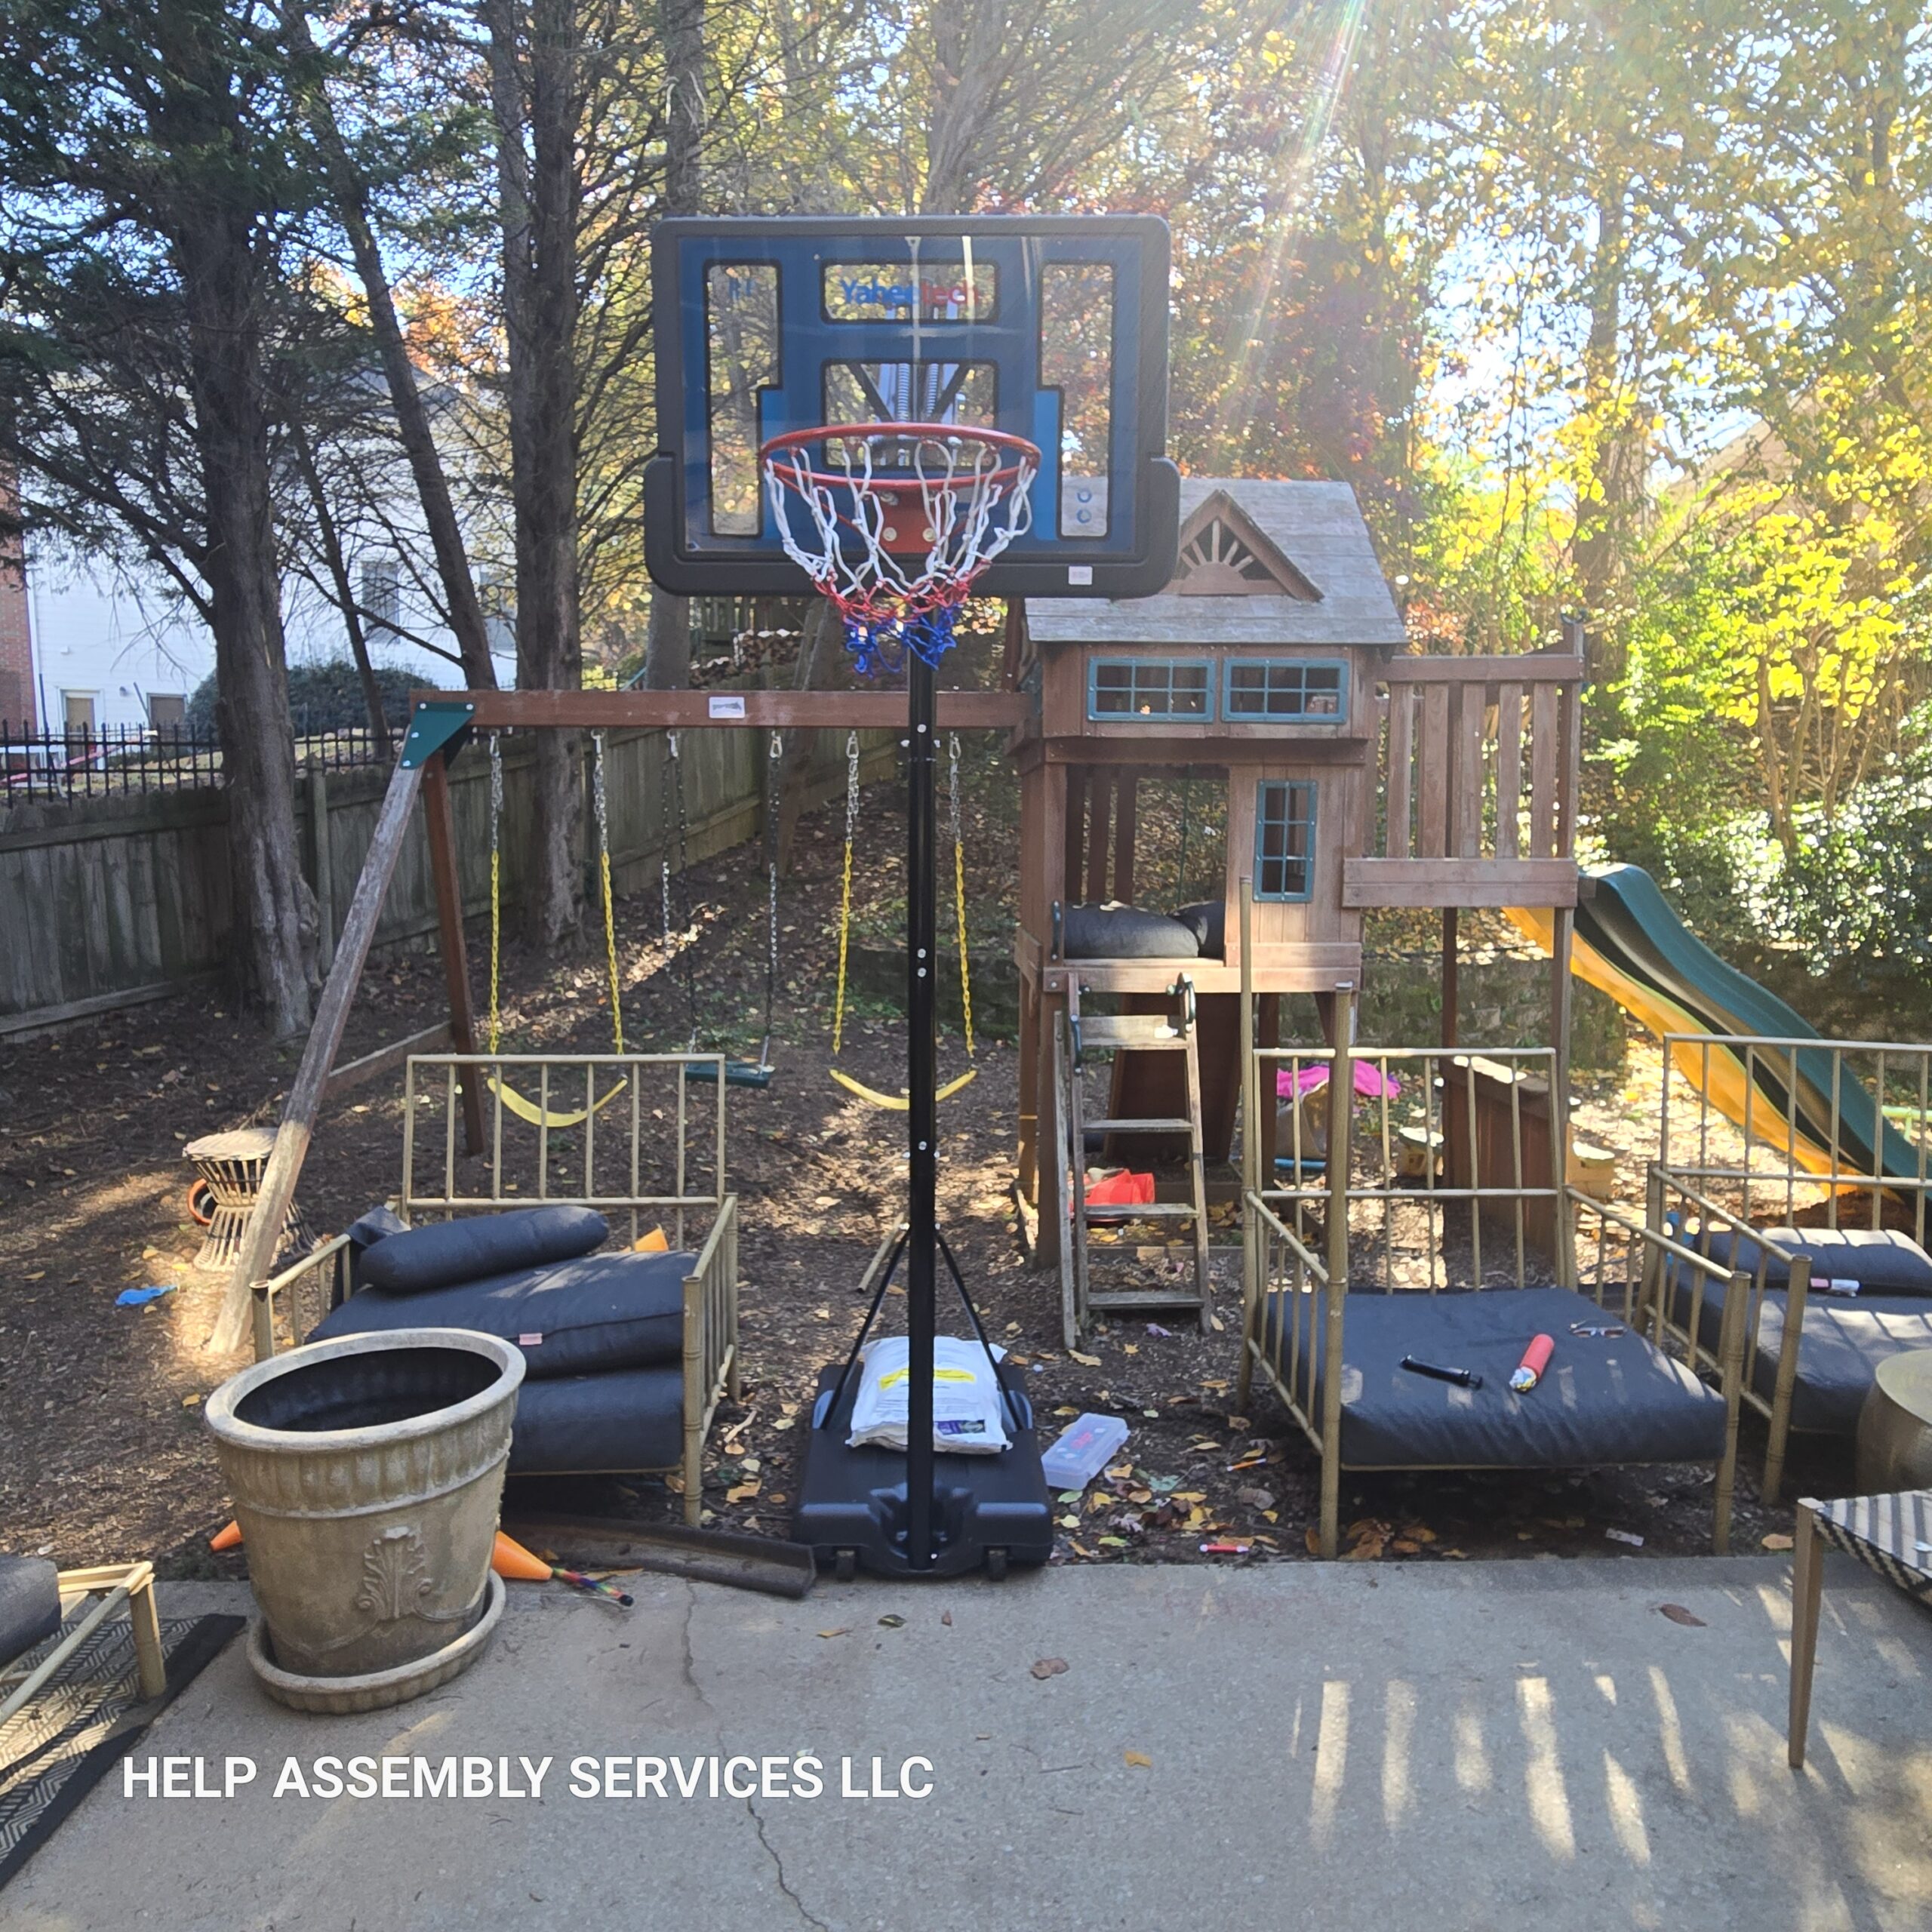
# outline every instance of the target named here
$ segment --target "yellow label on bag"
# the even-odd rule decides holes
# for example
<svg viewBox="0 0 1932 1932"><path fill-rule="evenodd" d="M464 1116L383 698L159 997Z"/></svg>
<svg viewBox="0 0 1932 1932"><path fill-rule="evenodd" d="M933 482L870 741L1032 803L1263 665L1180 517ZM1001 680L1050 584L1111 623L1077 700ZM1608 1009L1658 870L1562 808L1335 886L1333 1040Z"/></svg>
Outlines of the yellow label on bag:
<svg viewBox="0 0 1932 1932"><path fill-rule="evenodd" d="M934 1371L934 1381L974 1385L978 1377L972 1371L937 1365ZM896 1386L908 1380L909 1371L902 1368L888 1371L880 1377L878 1386L882 1390Z"/></svg>

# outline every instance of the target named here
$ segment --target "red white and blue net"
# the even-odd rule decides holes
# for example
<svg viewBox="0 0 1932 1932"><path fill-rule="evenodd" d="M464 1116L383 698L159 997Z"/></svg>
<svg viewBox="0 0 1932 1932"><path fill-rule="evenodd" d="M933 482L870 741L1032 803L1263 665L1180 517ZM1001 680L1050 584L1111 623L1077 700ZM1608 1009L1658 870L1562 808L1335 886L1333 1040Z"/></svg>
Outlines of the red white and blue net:
<svg viewBox="0 0 1932 1932"><path fill-rule="evenodd" d="M955 622L978 577L1031 524L1030 490L1041 460L1038 447L1017 435L959 425L874 422L795 431L766 442L760 452L770 500L786 551L839 611L857 669L868 677L901 669L909 653L934 666L953 644Z"/></svg>

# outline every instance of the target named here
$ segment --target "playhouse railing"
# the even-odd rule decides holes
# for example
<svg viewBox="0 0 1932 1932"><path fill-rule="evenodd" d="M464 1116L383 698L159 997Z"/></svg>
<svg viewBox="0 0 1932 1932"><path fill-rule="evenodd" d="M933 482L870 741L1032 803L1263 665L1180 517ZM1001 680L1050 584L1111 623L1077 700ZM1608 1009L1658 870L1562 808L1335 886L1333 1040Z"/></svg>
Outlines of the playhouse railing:
<svg viewBox="0 0 1932 1932"><path fill-rule="evenodd" d="M1579 656L1550 654L1506 657L1401 657L1391 659L1379 680L1385 717L1379 750L1380 825L1372 821L1363 857L1343 861L1343 903L1352 907L1567 906L1576 902L1574 854L1583 662Z"/></svg>

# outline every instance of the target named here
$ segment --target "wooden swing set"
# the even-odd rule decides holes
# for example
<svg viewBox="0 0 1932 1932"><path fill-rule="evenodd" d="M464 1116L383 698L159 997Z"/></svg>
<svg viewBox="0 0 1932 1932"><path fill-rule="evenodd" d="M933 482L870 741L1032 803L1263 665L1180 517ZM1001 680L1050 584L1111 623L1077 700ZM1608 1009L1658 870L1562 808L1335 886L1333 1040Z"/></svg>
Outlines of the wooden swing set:
<svg viewBox="0 0 1932 1932"><path fill-rule="evenodd" d="M479 691L418 694L278 1131L275 1144L208 1343L219 1353L237 1349L248 1334L255 1301L267 1281L381 912L421 798L435 893L452 1046L457 1056L475 1055L477 1029L465 934L447 767L472 734L549 729L592 733L594 775L603 734L623 729L755 728L772 731L906 730L903 695L881 691ZM464 1150L472 1155L484 1150L484 1093L534 1124L557 1128L584 1116L556 1114L512 1090L498 1070L479 1079L469 1067L460 1076ZM936 724L948 731L1017 729L1026 716L1028 699L1017 691L938 692ZM486 1018L491 1054L500 1038L500 799L493 789L491 1003ZM621 1053L608 824L599 804L597 838L614 1038ZM840 1082L872 1104L903 1109L905 1097L881 1094L847 1077ZM955 806L955 886L964 880ZM621 1083L586 1106L600 1109L623 1090ZM941 1091L958 1091L971 1071Z"/></svg>

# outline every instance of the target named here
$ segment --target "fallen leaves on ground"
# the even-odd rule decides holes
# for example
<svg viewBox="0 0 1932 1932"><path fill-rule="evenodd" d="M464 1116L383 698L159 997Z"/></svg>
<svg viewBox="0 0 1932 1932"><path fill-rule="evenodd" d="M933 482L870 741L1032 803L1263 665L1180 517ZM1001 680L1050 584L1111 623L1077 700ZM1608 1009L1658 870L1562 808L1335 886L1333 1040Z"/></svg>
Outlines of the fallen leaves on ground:
<svg viewBox="0 0 1932 1932"><path fill-rule="evenodd" d="M851 1626L840 1626L836 1628L821 1630L817 1633L823 1639L835 1638L850 1633Z"/></svg>
<svg viewBox="0 0 1932 1932"><path fill-rule="evenodd" d="M1684 1606L1675 1603L1663 1603L1658 1607L1664 1617L1675 1623L1688 1627L1706 1628L1706 1621Z"/></svg>
<svg viewBox="0 0 1932 1932"><path fill-rule="evenodd" d="M1057 1657L1040 1658L1031 1666L1031 1673L1035 1678L1043 1681L1066 1672L1069 1666L1066 1659Z"/></svg>
<svg viewBox="0 0 1932 1932"><path fill-rule="evenodd" d="M1130 1749L1124 1752L1124 1761L1126 1767L1131 1768L1152 1769L1152 1761L1150 1756L1140 1751Z"/></svg>
<svg viewBox="0 0 1932 1932"><path fill-rule="evenodd" d="M1780 1532L1766 1534L1761 1540L1761 1547L1769 1551L1789 1551L1794 1548L1794 1538L1790 1534Z"/></svg>

